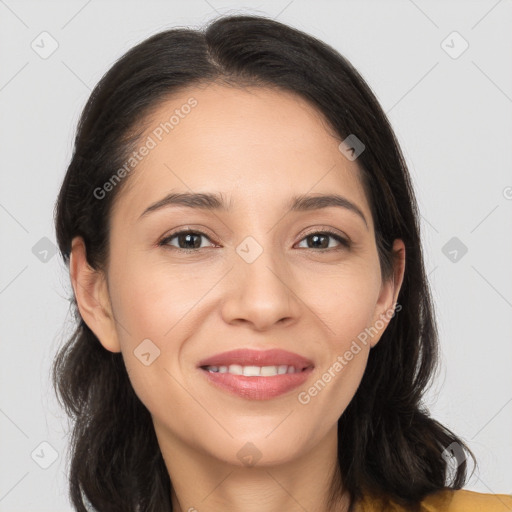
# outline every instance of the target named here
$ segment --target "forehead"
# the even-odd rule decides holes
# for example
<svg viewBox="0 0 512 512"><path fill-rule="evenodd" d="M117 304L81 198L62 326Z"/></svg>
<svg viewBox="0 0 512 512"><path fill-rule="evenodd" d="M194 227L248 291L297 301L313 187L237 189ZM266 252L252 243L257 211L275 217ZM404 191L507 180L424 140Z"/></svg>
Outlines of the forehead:
<svg viewBox="0 0 512 512"><path fill-rule="evenodd" d="M293 194L341 192L348 196L364 209L369 210L360 177L360 170L356 162L348 160L339 150L340 141L320 112L303 98L292 92L260 87L240 88L211 84L206 86L189 88L159 103L145 119L145 131L137 148L147 147L139 157L116 209L130 204L127 216L139 214L149 203L172 191L200 192L205 191L218 191L229 198L234 207L256 208L286 199Z"/></svg>

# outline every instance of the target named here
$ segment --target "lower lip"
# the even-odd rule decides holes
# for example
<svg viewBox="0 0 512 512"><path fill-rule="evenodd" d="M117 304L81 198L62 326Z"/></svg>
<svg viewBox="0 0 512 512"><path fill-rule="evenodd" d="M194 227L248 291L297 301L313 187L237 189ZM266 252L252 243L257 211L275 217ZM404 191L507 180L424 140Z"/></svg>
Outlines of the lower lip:
<svg viewBox="0 0 512 512"><path fill-rule="evenodd" d="M251 377L226 373L210 372L202 368L200 368L210 382L221 389L246 399L259 400L265 400L273 398L288 392L303 384L308 378L314 369L311 367L303 371L291 374L286 374L267 377Z"/></svg>

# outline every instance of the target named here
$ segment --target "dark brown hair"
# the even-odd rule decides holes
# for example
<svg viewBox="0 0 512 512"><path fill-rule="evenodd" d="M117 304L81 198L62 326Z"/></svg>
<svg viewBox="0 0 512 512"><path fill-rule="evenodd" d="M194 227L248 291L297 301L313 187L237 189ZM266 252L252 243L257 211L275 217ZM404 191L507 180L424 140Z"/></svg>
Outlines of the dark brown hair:
<svg viewBox="0 0 512 512"><path fill-rule="evenodd" d="M389 277L392 270L392 242L399 237L406 246L405 276L398 300L403 309L392 318L378 345L370 351L367 367L358 390L338 422L339 451L338 458L343 484L350 494L352 504L365 493L385 496L412 509L428 494L444 488L460 489L466 480L466 461L461 462L450 475L445 449L454 443L473 456L462 440L430 416L421 400L437 366L437 335L433 306L422 257L417 206L405 161L388 120L366 82L345 58L327 44L284 24L259 16L226 16L213 21L204 30L174 29L158 33L129 50L105 75L92 92L79 121L73 154L56 203L55 222L60 253L68 264L73 237L84 237L89 265L103 271L108 257L110 211L128 177L100 200L95 193L122 166L141 133L145 118L168 96L183 89L215 82L235 87L259 86L297 93L321 112L341 141L353 133L367 148L357 157L375 225L375 233L383 277ZM55 357L52 376L57 395L74 423L70 447L70 496L77 511L85 511L83 497L99 512L171 511L171 482L158 445L150 414L132 389L121 354L106 351L80 316L73 296L70 301L76 318L76 331ZM331 503L340 490L332 486Z"/></svg>

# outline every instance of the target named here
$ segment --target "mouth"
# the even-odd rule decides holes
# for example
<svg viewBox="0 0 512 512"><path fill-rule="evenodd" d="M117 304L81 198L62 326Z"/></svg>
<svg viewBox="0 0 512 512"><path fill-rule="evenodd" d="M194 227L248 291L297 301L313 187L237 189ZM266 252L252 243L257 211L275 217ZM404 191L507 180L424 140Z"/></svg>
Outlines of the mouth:
<svg viewBox="0 0 512 512"><path fill-rule="evenodd" d="M241 349L218 354L200 362L198 367L207 378L208 382L212 384L218 389L234 394L246 399L261 400L273 398L284 394L301 385L308 379L314 368L312 361L294 353L278 349L264 350Z"/></svg>
<svg viewBox="0 0 512 512"><path fill-rule="evenodd" d="M249 377L272 377L278 375L299 373L306 370L308 367L297 367L284 364L283 365L261 366L256 366L252 365L244 366L236 364L232 364L228 366L203 366L202 369L212 373L228 373L232 375L241 375Z"/></svg>

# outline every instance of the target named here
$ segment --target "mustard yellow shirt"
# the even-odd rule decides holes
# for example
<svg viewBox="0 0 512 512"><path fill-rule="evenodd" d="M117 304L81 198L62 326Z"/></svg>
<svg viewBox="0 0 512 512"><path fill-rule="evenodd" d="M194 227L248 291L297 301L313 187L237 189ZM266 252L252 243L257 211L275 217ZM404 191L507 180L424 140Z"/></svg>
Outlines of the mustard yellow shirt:
<svg viewBox="0 0 512 512"><path fill-rule="evenodd" d="M512 512L512 495L480 493L466 490L444 490L433 494L424 499L421 505L421 512ZM410 512L404 507L394 504L385 509L381 508L381 504L379 500L367 497L355 507L356 512Z"/></svg>

